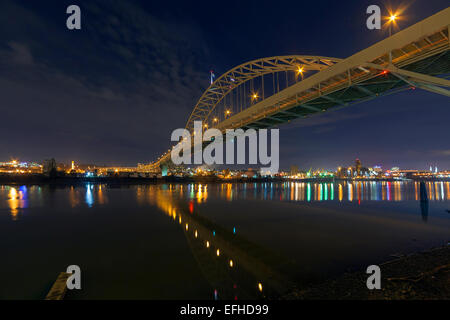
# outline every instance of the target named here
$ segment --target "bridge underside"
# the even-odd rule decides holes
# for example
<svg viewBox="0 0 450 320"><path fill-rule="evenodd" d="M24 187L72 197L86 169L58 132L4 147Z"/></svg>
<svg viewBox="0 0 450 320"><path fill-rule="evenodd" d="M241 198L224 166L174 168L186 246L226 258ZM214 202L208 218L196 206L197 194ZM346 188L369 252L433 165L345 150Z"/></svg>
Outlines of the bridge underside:
<svg viewBox="0 0 450 320"><path fill-rule="evenodd" d="M299 118L304 118L324 112L332 108L334 109L344 107L403 90L415 89L415 86L405 79L399 77L391 72L387 72L378 76L358 83L352 84L347 87L329 94L310 101L306 104L299 104L270 116L257 120L242 127L244 129L253 128L257 129L262 128L272 128ZM413 63L402 68L404 70L435 76L450 73L450 50Z"/></svg>

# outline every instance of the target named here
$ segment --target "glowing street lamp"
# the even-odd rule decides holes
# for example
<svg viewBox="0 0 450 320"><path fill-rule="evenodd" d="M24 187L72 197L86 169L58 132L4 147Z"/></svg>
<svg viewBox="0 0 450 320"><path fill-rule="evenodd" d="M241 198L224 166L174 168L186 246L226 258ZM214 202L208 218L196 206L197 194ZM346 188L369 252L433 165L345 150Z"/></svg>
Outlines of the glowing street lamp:
<svg viewBox="0 0 450 320"><path fill-rule="evenodd" d="M297 72L297 76L300 75L301 75L303 81L303 77L304 67L300 67L299 65Z"/></svg>
<svg viewBox="0 0 450 320"><path fill-rule="evenodd" d="M387 23L389 26L389 36L393 35L392 34L392 26L395 25L396 21L401 19L400 14L405 10L402 8L400 8L395 11L391 10L389 10L389 15L387 18Z"/></svg>
<svg viewBox="0 0 450 320"><path fill-rule="evenodd" d="M392 26L395 22L396 18L397 20L397 15L395 14L391 14L390 18L389 16L389 22L388 20L389 26L389 36L393 35L392 34Z"/></svg>
<svg viewBox="0 0 450 320"><path fill-rule="evenodd" d="M389 26L389 37L393 36L392 35L392 28L398 18L398 14L395 12L391 12L387 22ZM392 63L392 53L390 50L389 55L389 63Z"/></svg>

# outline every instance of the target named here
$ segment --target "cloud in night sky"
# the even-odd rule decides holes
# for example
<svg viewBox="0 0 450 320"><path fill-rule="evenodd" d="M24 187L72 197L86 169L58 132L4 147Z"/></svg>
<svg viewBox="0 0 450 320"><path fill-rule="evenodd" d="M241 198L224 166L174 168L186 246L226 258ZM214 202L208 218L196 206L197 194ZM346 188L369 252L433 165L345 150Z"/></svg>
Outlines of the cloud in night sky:
<svg viewBox="0 0 450 320"><path fill-rule="evenodd" d="M2 137L13 137L2 142L2 157L19 156L23 158L39 160L53 156L64 162L73 159L108 163L112 162L133 165L138 161L149 161L169 146L168 141L173 126L183 127L187 118L207 81L204 70L198 71L202 61L207 58L207 49L199 34L193 27L162 21L131 4L118 2L108 7L109 13L93 4L83 8L83 16L95 16L95 19L83 19L82 40L62 25L53 35L53 39L45 39L45 31L55 27L25 8L9 3L4 5L3 16L14 11L18 17L32 17L41 30L33 30L37 34L41 34L43 42L35 43L34 39L27 39L27 34L18 34L17 39L9 40L0 50L1 61L2 117L9 120L0 129ZM60 47L49 52L50 47Z"/></svg>

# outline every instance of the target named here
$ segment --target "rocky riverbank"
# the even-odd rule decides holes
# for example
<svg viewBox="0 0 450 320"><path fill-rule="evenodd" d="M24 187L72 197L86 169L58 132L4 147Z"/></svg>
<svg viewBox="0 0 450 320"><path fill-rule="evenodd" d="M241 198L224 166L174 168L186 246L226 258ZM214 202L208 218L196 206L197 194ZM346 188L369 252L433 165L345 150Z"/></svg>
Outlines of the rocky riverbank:
<svg viewBox="0 0 450 320"><path fill-rule="evenodd" d="M369 275L363 270L356 272L343 274L339 277L305 289L296 291L282 297L282 299L304 299L308 300L321 299L376 300L433 300L450 299L450 246L446 246L428 251L401 257L397 259L379 265L381 270L381 290L369 290L365 284Z"/></svg>

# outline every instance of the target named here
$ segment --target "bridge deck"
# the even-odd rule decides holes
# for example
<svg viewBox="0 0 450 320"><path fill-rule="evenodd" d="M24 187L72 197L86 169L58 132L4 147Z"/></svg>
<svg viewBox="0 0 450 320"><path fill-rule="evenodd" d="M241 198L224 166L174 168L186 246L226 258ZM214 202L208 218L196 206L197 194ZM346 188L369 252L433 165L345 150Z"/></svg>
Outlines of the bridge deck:
<svg viewBox="0 0 450 320"><path fill-rule="evenodd" d="M245 129L250 128L267 128L276 126L298 118L305 118L312 115L327 111L331 108L348 106L357 103L363 102L384 95L415 88L405 81L390 73L377 72L379 73L372 78L351 84L342 89L333 92L329 94L323 94L316 97L305 102L287 101L276 110L257 119L252 119L241 127ZM437 75L450 73L450 52L446 51L403 67L402 69L432 75Z"/></svg>

